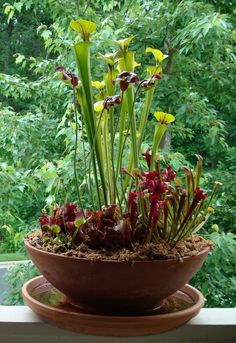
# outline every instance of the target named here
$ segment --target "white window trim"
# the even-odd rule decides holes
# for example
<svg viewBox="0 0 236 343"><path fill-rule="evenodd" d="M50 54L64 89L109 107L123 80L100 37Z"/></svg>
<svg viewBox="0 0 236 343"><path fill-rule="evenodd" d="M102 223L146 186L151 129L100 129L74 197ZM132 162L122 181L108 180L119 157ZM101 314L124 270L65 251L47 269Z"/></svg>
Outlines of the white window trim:
<svg viewBox="0 0 236 343"><path fill-rule="evenodd" d="M89 343L201 343L209 342L212 343L236 343L236 308L216 308L208 309L204 307L197 316L185 325L175 330L163 334L143 337L118 338L116 337L98 337L79 334L59 329L51 325L45 323L26 306L0 306L0 342L3 343Z"/></svg>

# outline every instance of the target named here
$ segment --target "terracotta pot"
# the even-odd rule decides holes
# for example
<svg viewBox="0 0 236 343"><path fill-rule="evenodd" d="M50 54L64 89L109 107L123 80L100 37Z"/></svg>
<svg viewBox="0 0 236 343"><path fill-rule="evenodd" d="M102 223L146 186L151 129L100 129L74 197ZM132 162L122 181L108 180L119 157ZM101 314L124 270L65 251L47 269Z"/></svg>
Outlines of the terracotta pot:
<svg viewBox="0 0 236 343"><path fill-rule="evenodd" d="M197 255L183 258L182 261L174 259L155 261L138 261L132 262L103 260L99 261L92 261L88 259L71 257L61 255L47 252L38 249L30 245L26 239L25 244L26 248L33 262L46 279L56 288L66 295L71 303L75 304L84 310L90 313L96 313L128 315L138 315L151 313L160 306L161 301L183 287L196 273L202 265L210 249L208 246Z"/></svg>

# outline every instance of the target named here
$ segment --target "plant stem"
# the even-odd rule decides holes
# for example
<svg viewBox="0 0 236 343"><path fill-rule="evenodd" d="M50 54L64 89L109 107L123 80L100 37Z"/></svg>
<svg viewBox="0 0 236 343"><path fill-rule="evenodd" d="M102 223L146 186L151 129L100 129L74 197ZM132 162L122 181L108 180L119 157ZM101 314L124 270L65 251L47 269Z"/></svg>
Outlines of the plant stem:
<svg viewBox="0 0 236 343"><path fill-rule="evenodd" d="M76 55L76 59L80 76L82 87L82 103L84 114L86 128L88 135L89 142L91 148L93 145L93 140L96 133L96 118L95 118L91 84L90 58L90 42L84 41L85 42L78 43L74 46ZM104 204L107 205L107 192L104 172L103 163L103 159L101 145L101 141L98 139L95 144L95 147L93 153L94 156L93 161L93 166L98 197L100 209L101 207L101 203L99 186L98 182L96 166L97 166L99 171L102 189L103 194Z"/></svg>
<svg viewBox="0 0 236 343"><path fill-rule="evenodd" d="M112 172L112 176L114 191L114 203L116 203L116 197L118 201L121 214L122 214L122 205L119 194L115 169L114 156L114 155L115 135L118 127L118 121L115 127L114 129L114 111L112 108L111 115L111 156Z"/></svg>
<svg viewBox="0 0 236 343"><path fill-rule="evenodd" d="M130 119L131 138L132 142L132 151L134 162L134 168L138 168L138 157L137 142L136 123L135 113L134 108L137 92L140 86L138 86L137 91L136 89L134 100L133 98L133 94L132 89L128 88L127 91L127 96Z"/></svg>
<svg viewBox="0 0 236 343"><path fill-rule="evenodd" d="M80 103L82 110L84 118L85 125L88 139L90 147L92 146L92 137L93 137L91 133L90 124L88 120L88 110L87 108L85 99L82 92L82 89L78 88L77 92ZM96 161L95 156L93 151L92 157L93 167L95 183L96 187L97 195L99 206L100 209L101 207L101 201L99 189L98 179L96 165ZM90 186L92 183L91 178L91 174L89 171L89 178Z"/></svg>
<svg viewBox="0 0 236 343"><path fill-rule="evenodd" d="M75 117L75 125L76 123L75 132L75 142L74 159L74 170L75 182L78 196L79 204L80 207L82 211L84 218L85 216L84 211L83 209L81 197L78 182L78 178L76 164L77 157L78 139L78 120L77 109L76 96L75 89L73 86L74 109Z"/></svg>
<svg viewBox="0 0 236 343"><path fill-rule="evenodd" d="M150 110L151 104L152 101L155 88L155 86L154 86L149 90L147 90L145 100L144 106L143 108L139 126L139 131L138 129L139 134L138 143L138 155L140 154L141 148L142 143L146 126L147 121ZM131 154L129 159L128 166L128 170L131 171L133 166L133 157ZM124 186L124 187L126 190L130 183L130 181L129 179L126 175Z"/></svg>
<svg viewBox="0 0 236 343"><path fill-rule="evenodd" d="M142 84L142 82L140 82L135 92L133 101L132 106L131 113L129 119L126 135L125 135L123 143L121 150L121 158L120 165L122 164L122 160L124 149L129 132L130 128L132 127L132 123L134 116L133 111L134 113L134 108L138 92ZM132 147L136 150L136 156L137 158L136 165L135 169L136 168L138 167L138 154L137 150L136 133L136 123L135 126L135 146ZM126 192L126 190L129 184L129 180L127 174L125 178L125 183L124 185L122 184L124 188L124 190L123 194L127 193ZM131 170L133 165L130 166L130 163L129 165L130 169L128 169L129 173ZM123 201L123 195L121 201L122 203ZM134 149L133 152L134 154ZM131 161L131 158L130 159Z"/></svg>
<svg viewBox="0 0 236 343"><path fill-rule="evenodd" d="M77 11L77 15L80 16L80 14L79 1L77 0L75 0L75 4Z"/></svg>
<svg viewBox="0 0 236 343"><path fill-rule="evenodd" d="M147 92L146 94L144 106L143 108L139 126L139 130L138 148L138 153L140 153L141 147L141 145L143 141L146 125L152 101L155 88L155 86L152 87L152 88L146 91Z"/></svg>
<svg viewBox="0 0 236 343"><path fill-rule="evenodd" d="M115 183L116 185L114 166L114 128L114 108L110 108L109 112L110 124L110 145L111 147L110 154L112 169L112 198L111 200L114 205L116 202L116 190Z"/></svg>
<svg viewBox="0 0 236 343"><path fill-rule="evenodd" d="M101 123L102 117L105 109L104 107L102 111L101 111L97 126L96 132L94 137L93 140L91 149L90 153L89 166L89 176L91 172L91 163L94 155L94 151L97 141L99 134Z"/></svg>
<svg viewBox="0 0 236 343"><path fill-rule="evenodd" d="M108 140L109 142L108 127L108 120L107 115L104 120L103 129L104 144L105 154L105 159L107 178L108 186L109 202L110 204L112 197L112 186L111 175L110 160L109 158L110 154Z"/></svg>
<svg viewBox="0 0 236 343"><path fill-rule="evenodd" d="M153 144L152 151L150 167L150 170L153 170L154 168L154 158L156 154L158 148L162 138L167 129L167 125L161 123L157 125L155 129Z"/></svg>
<svg viewBox="0 0 236 343"><path fill-rule="evenodd" d="M94 207L94 200L93 195L91 191L91 181L89 186L87 175L87 160L85 154L85 144L84 137L83 122L83 118L81 115L81 121L82 133L82 137L83 153L84 171L85 169L84 175L87 189L88 189L89 194L93 209Z"/></svg>

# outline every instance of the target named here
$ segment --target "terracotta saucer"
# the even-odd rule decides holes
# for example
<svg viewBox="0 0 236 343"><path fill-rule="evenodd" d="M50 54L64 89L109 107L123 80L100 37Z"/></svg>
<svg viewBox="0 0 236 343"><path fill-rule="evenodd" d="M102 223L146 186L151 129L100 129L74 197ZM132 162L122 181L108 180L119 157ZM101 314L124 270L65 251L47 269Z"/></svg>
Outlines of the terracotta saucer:
<svg viewBox="0 0 236 343"><path fill-rule="evenodd" d="M79 333L88 334L99 336L145 336L164 332L178 327L182 325L198 314L204 303L203 295L196 289L187 284L179 291L178 291L164 301L161 308L152 315L140 316L112 316L92 314L87 313L67 302L65 295L52 286L43 276L39 276L30 280L23 285L22 292L25 304L28 306L45 321L64 329L74 331Z"/></svg>

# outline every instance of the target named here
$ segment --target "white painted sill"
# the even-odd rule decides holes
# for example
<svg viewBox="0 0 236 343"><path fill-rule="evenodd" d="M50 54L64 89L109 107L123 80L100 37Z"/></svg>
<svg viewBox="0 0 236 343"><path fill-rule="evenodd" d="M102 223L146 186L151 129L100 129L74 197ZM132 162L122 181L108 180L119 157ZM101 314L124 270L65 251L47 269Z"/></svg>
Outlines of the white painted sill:
<svg viewBox="0 0 236 343"><path fill-rule="evenodd" d="M185 325L175 330L163 334L143 337L118 338L114 337L98 337L74 333L60 329L45 323L26 306L0 306L0 342L3 343L89 343L196 343L204 342L217 343L236 343L236 308L224 308L202 309L198 316L197 316Z"/></svg>
<svg viewBox="0 0 236 343"><path fill-rule="evenodd" d="M0 306L0 343L78 343L168 343L236 343L236 308L222 308L202 309L199 314L185 325L175 330L162 334L143 337L118 338L112 337L98 337L87 335L79 334L63 330L45 323L27 306ZM23 263L27 263L30 261L17 261L13 262L0 262L1 268L8 268L14 264Z"/></svg>

